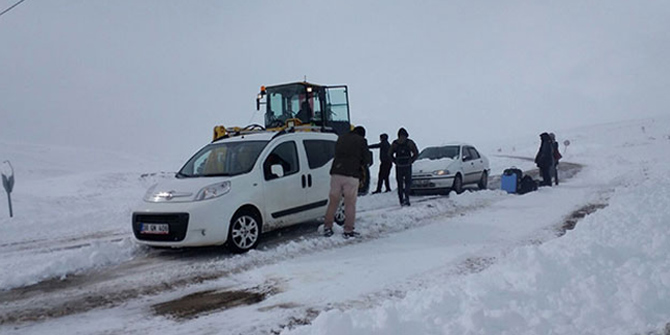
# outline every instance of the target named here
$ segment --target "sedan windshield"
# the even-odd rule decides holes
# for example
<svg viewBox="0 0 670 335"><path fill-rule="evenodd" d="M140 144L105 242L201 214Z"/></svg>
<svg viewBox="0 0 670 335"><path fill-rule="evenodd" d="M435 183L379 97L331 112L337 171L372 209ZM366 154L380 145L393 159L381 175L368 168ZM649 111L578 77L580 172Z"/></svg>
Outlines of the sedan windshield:
<svg viewBox="0 0 670 335"><path fill-rule="evenodd" d="M429 147L422 150L417 159L427 159L434 160L446 158L455 159L459 156L459 146L444 146L440 147Z"/></svg>
<svg viewBox="0 0 670 335"><path fill-rule="evenodd" d="M190 159L182 168L177 175L178 178L218 176L231 176L249 172L253 167L258 157L268 141L243 141L239 142L233 142L213 143L203 148Z"/></svg>

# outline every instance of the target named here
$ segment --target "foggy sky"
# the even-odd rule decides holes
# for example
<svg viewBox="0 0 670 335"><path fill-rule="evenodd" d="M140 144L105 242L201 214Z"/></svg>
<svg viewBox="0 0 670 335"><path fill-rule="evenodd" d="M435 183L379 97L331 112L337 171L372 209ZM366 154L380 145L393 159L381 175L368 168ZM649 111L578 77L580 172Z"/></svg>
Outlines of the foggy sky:
<svg viewBox="0 0 670 335"><path fill-rule="evenodd" d="M304 80L320 84L348 84L353 121L368 128L368 141L375 142L380 131L395 137L398 127L405 126L420 147L453 141L480 142L573 127L670 113L670 1L654 1L265 1L52 0L46 1L28 0L0 18L0 141L80 146L161 156L187 157L211 139L212 129L217 124L242 126L263 121L262 112L255 112L255 98L260 86ZM16 1L0 0L0 11Z"/></svg>

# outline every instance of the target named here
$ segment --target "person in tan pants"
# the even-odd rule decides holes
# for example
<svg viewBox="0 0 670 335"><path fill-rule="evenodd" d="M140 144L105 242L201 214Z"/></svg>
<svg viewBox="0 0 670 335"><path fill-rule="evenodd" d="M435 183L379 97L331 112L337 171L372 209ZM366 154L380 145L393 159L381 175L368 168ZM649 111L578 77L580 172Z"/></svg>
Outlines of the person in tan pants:
<svg viewBox="0 0 670 335"><path fill-rule="evenodd" d="M344 197L345 216L344 231L346 237L356 236L356 233L352 233L354 230L354 226L356 211L356 205L359 183L359 179L353 177L338 175L331 175L329 199L329 205L326 214L326 220L324 226L324 235L332 235L332 228L334 219L334 215L342 197Z"/></svg>
<svg viewBox="0 0 670 335"><path fill-rule="evenodd" d="M334 215L342 197L344 197L345 214L344 237L347 238L359 235L354 229L359 180L361 177L362 168L370 164L370 158L368 145L365 136L365 129L361 126L357 126L350 132L339 137L335 147L335 156L330 170L331 180L329 196L329 202L325 217L324 228L324 236L329 237L333 235L333 229Z"/></svg>

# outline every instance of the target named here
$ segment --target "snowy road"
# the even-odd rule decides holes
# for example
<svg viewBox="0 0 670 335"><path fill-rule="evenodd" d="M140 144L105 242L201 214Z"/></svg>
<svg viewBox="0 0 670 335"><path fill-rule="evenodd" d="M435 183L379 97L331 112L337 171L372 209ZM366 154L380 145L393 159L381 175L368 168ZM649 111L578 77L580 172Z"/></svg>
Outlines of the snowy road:
<svg viewBox="0 0 670 335"><path fill-rule="evenodd" d="M487 190L446 197L415 197L411 207L398 207L395 193L371 195L359 198L357 226L363 237L347 241L338 234L328 239L318 234L319 221L266 234L258 249L241 256L216 248L175 250L142 248L132 241L129 219L133 207L151 184L173 173L148 173L169 165L91 152L52 147L0 146L0 155L12 158L18 174L14 218L0 218L0 334L41 334L58 332L72 334L320 334L324 335L491 334L669 334L670 286L670 243L667 226L670 203L670 160L663 154L670 144L670 119L607 124L566 132L561 135L573 142L561 163L562 184L521 196L502 193L495 175L512 165L532 171L533 161L517 157L532 157L537 149L536 136L509 143L493 142L488 149L493 174Z"/></svg>
<svg viewBox="0 0 670 335"><path fill-rule="evenodd" d="M227 320L220 324L233 333L266 333L309 321L324 310L369 304L383 298L402 296L409 287L426 284L426 280L481 270L516 246L544 241L560 235L560 228L572 212L593 200L593 194L566 186L549 193L541 190L533 196L511 196L495 190L472 192L450 197L420 197L411 208L398 208L393 192L360 198L358 226L364 237L354 240L345 240L337 235L327 240L317 233L318 222L305 224L266 235L259 250L243 255L232 255L218 248L175 250L156 250L140 248L129 261L60 278L49 279L36 284L0 292L0 327L13 327L21 333L39 333L55 324L77 320L81 331L87 333L154 333L178 333L183 320L205 321L211 317ZM0 245L5 251L52 252L88 247L97 243L116 243L129 237L115 232L49 242L38 240L21 243ZM108 314L109 309L122 316L125 322L102 327L96 322L81 322L81 320L96 320L98 313ZM571 198L547 218L545 208L537 204L567 195ZM561 175L571 177L581 169L578 164L561 164ZM513 217L523 212L524 219L501 226L498 217ZM160 331L153 322L145 328L146 318L162 318ZM527 206L528 200L536 206L522 210L517 206ZM528 225L529 214L535 216L534 225ZM496 189L496 179L492 176L491 187ZM313 269L329 269L314 274ZM434 255L426 260L425 254Z"/></svg>

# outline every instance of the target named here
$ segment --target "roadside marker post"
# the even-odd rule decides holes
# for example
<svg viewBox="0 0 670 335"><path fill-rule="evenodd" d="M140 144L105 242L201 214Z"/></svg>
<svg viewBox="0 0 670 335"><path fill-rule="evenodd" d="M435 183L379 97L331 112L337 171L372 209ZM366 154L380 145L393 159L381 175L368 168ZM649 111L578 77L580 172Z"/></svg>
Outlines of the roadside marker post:
<svg viewBox="0 0 670 335"><path fill-rule="evenodd" d="M11 193L13 189L14 183L14 171L12 165L8 160L3 162L4 165L2 171L2 178L3 186L7 194L9 209L10 218L13 217L13 214L11 198Z"/></svg>

